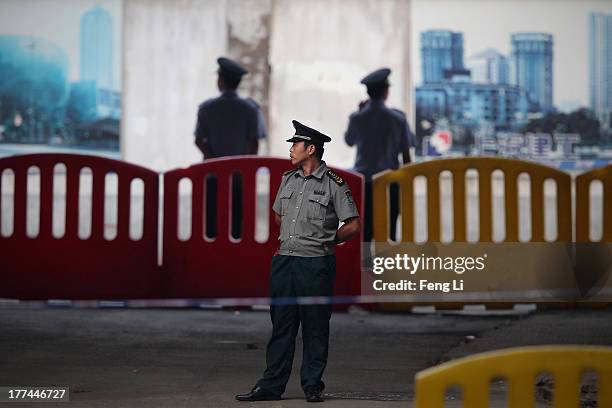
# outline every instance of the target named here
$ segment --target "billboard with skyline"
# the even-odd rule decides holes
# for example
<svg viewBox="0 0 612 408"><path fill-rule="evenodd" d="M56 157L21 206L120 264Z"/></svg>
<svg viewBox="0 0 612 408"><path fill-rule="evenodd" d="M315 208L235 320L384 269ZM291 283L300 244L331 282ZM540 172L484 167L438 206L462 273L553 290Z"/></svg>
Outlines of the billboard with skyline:
<svg viewBox="0 0 612 408"><path fill-rule="evenodd" d="M527 2L503 0L488 1L415 0L413 4L413 39L412 66L416 112L416 131L419 144L418 153L424 157L474 155L495 155L535 160L566 169L598 167L612 161L611 113L612 109L612 51L612 3L594 0L580 2L540 0Z"/></svg>
<svg viewBox="0 0 612 408"><path fill-rule="evenodd" d="M118 156L121 110L121 18L122 0L89 1L77 0L29 1L26 8L21 1L11 0L3 2L0 18L0 155L36 152L77 150Z"/></svg>

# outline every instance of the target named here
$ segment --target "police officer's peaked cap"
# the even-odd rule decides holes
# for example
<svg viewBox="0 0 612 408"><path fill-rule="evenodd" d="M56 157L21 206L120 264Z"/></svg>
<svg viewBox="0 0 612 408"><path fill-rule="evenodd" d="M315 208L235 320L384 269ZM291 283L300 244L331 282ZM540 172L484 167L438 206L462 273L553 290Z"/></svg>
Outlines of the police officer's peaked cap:
<svg viewBox="0 0 612 408"><path fill-rule="evenodd" d="M219 66L219 72L231 78L240 79L243 75L249 72L236 62L228 58L221 57L216 60Z"/></svg>
<svg viewBox="0 0 612 408"><path fill-rule="evenodd" d="M291 138L286 140L287 142L291 142L308 141L314 144L322 145L324 143L332 141L330 137L316 130L304 125L296 120L293 120L292 122L295 129L295 135Z"/></svg>
<svg viewBox="0 0 612 408"><path fill-rule="evenodd" d="M390 68L382 68L373 72L372 72L366 76L360 82L368 87L375 87L385 85L389 83L387 79L391 72Z"/></svg>

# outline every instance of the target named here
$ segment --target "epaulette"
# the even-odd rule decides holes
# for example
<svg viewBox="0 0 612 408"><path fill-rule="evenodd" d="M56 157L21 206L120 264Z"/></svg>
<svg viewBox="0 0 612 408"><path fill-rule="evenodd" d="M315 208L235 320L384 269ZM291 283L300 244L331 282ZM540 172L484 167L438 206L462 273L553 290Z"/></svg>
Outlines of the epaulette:
<svg viewBox="0 0 612 408"><path fill-rule="evenodd" d="M328 170L327 173L330 178L340 186L344 184L344 180L337 174L331 170Z"/></svg>
<svg viewBox="0 0 612 408"><path fill-rule="evenodd" d="M298 168L294 168L292 169L287 171L283 173L283 177L284 176L288 175L298 170Z"/></svg>

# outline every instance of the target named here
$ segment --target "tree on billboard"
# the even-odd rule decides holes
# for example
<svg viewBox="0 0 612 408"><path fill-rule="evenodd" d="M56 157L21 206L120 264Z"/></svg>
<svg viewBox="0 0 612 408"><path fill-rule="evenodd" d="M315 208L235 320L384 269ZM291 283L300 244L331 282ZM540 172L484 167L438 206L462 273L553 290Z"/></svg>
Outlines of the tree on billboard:
<svg viewBox="0 0 612 408"><path fill-rule="evenodd" d="M581 141L586 144L597 144L602 141L605 137L600 127L600 123L590 110L585 108L580 108L568 114L561 112L550 112L539 118L532 119L526 124L522 130L523 133L576 133L581 135Z"/></svg>

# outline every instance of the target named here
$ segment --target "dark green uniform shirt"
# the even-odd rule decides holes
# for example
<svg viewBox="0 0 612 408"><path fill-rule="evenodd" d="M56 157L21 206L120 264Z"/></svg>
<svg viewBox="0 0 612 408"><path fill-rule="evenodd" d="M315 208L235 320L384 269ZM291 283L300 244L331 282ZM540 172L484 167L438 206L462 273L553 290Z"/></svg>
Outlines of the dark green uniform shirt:
<svg viewBox="0 0 612 408"><path fill-rule="evenodd" d="M311 257L329 255L334 253L333 242L340 222L359 215L349 187L345 181L328 169L323 160L320 166L310 175L305 177L301 168L295 169L284 174L272 208L282 219L279 239L280 247L278 254L292 256Z"/></svg>

